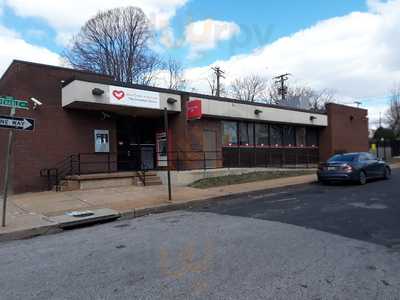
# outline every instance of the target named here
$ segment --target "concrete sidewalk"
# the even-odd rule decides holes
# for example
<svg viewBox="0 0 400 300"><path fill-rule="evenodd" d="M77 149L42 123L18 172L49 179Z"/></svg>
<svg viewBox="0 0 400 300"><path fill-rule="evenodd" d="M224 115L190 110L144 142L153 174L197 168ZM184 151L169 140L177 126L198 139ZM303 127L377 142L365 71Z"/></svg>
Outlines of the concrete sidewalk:
<svg viewBox="0 0 400 300"><path fill-rule="evenodd" d="M121 216L126 218L145 215L146 214L184 208L205 201L213 201L217 198L234 194L307 183L316 181L315 175L300 176L284 178L205 189L173 186L172 191L173 201L168 203L168 191L166 186L151 186L145 187L133 186L79 191L57 192L52 191L14 195L9 198L7 210L7 224L5 228L0 227L0 241L14 239L28 238L36 235L60 232L59 224L51 217L62 215L70 211L91 210L103 208L108 208L119 212Z"/></svg>
<svg viewBox="0 0 400 300"><path fill-rule="evenodd" d="M141 216L146 214L186 208L196 204L202 204L209 201L215 201L222 197L237 194L301 184L310 183L316 181L316 175L303 175L305 176L290 177L204 189L197 189L189 187L172 186L173 201L168 203L168 192L166 186L156 186L140 187L136 186L63 192L43 192L15 195L9 198L7 213L7 224L5 228L0 227L0 241L4 240L26 238L42 234L57 232L61 230L59 224L51 217L60 216L70 211L89 210L108 208L116 211L124 218ZM398 163L395 167L400 167Z"/></svg>

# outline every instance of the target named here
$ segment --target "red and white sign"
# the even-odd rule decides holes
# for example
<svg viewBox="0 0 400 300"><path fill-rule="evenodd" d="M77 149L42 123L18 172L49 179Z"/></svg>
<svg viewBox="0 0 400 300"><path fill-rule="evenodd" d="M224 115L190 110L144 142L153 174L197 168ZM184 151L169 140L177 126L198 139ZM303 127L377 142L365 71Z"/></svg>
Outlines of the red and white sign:
<svg viewBox="0 0 400 300"><path fill-rule="evenodd" d="M202 115L202 101L199 99L195 99L187 102L187 118L188 120L201 119Z"/></svg>
<svg viewBox="0 0 400 300"><path fill-rule="evenodd" d="M110 104L123 105L127 106L136 107L149 108L160 109L160 96L158 92L154 92L150 91L127 88L115 86L109 86Z"/></svg>

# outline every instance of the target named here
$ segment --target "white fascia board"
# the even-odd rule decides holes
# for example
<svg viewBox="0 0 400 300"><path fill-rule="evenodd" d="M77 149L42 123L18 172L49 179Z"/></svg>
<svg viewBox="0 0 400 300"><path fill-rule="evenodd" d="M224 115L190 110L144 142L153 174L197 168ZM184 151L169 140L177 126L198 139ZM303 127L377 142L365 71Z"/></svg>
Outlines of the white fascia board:
<svg viewBox="0 0 400 300"><path fill-rule="evenodd" d="M102 84L78 80L74 80L64 87L62 89L62 106L67 107L76 102L93 103L114 105L121 106L127 106L123 104L119 105L115 104L115 102L111 103L110 98L111 100L110 89L111 85ZM148 108L151 109L161 110L167 107L168 111L181 112L181 96L177 94L168 93L160 92L155 92L149 91L149 93L158 93L160 101L160 109L152 108ZM92 94L92 91L95 87L104 91L104 94L96 96ZM168 98L172 98L176 100L176 102L171 104L167 103ZM142 89L130 89L131 90L147 91L148 90ZM121 87L121 89L130 90L128 89L130 88ZM138 107L139 109L142 107Z"/></svg>
<svg viewBox="0 0 400 300"><path fill-rule="evenodd" d="M278 108L250 104L246 104L208 99L195 97L190 97L190 100L202 100L202 114L207 116L238 119L245 119L255 121L275 122L284 123L326 127L328 124L328 120L327 115L318 113L308 112ZM258 115L254 112L258 110Z"/></svg>

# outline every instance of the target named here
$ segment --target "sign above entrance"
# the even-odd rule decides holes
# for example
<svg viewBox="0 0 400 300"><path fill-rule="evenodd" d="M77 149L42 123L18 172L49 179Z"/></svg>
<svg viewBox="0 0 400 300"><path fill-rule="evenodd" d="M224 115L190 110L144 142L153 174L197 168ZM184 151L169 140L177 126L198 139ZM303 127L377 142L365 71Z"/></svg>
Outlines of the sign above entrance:
<svg viewBox="0 0 400 300"><path fill-rule="evenodd" d="M0 128L16 129L26 131L32 131L34 128L35 121L33 119L25 118L21 118L5 116L0 116Z"/></svg>
<svg viewBox="0 0 400 300"><path fill-rule="evenodd" d="M0 99L0 106L5 107L6 107L29 110L29 105L27 101L20 100L13 98L15 97L7 96L1 96Z"/></svg>
<svg viewBox="0 0 400 300"><path fill-rule="evenodd" d="M161 105L160 104L160 94L157 92L127 88L115 86L109 86L109 98L110 104L122 105L126 106L147 108L160 109Z"/></svg>
<svg viewBox="0 0 400 300"><path fill-rule="evenodd" d="M199 99L195 99L187 102L187 119L190 120L201 119L202 115L202 101Z"/></svg>

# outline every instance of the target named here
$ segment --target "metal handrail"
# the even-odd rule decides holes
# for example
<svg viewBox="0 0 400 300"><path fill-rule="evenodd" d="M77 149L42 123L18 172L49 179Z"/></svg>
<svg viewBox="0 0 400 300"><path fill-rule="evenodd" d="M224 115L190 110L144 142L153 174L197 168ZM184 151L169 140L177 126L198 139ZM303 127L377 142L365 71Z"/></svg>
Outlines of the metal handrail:
<svg viewBox="0 0 400 300"><path fill-rule="evenodd" d="M159 165L165 165L170 164L175 170L206 169L245 167L287 167L296 168L300 166L304 168L308 168L318 163L318 148L278 148L272 147L268 148L244 147L225 147L220 151L212 151L192 150L186 151L180 150L164 153L163 159L158 159L161 153L153 150L151 150L155 162L164 163ZM141 154L147 150L139 149L134 152L133 159L118 159L118 152L100 153L84 153L72 154L52 168L39 170L42 177L47 177L49 189L54 185L59 186L61 181L65 179L67 175L77 175L97 173L110 173L117 172L120 166L125 166L132 171L136 171L140 180L146 185L146 172L150 169L141 162ZM154 169L162 170L166 167L160 166L154 166ZM297 152L300 149L304 151Z"/></svg>

